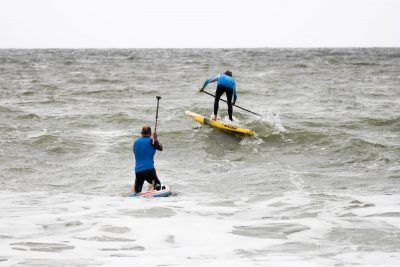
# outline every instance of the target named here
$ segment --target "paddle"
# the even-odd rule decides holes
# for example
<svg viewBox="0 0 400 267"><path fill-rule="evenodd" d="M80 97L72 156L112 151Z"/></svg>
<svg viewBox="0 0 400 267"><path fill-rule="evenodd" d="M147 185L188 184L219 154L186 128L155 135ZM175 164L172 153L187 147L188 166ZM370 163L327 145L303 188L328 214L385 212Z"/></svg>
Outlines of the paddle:
<svg viewBox="0 0 400 267"><path fill-rule="evenodd" d="M155 125L154 133L156 133L157 129L158 116L159 106L159 102L161 98L161 96L156 96L157 102L156 118Z"/></svg>
<svg viewBox="0 0 400 267"><path fill-rule="evenodd" d="M261 117L261 115L257 113L250 110L244 108L237 105L235 105L235 107L239 108L253 114ZM216 96L206 91L201 91L215 98ZM223 99L219 99L222 101L227 103L227 101Z"/></svg>

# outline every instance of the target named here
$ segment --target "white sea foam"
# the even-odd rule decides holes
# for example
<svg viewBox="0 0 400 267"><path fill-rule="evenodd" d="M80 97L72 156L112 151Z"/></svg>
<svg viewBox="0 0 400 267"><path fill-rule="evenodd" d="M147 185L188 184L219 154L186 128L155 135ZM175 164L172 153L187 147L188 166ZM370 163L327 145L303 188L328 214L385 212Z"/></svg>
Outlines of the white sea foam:
<svg viewBox="0 0 400 267"><path fill-rule="evenodd" d="M0 247L5 264L10 265L14 264L33 265L45 257L47 266L62 259L66 265L91 265L102 264L111 265L128 264L133 257L138 266L155 266L174 262L178 266L198 266L202 265L221 266L226 263L235 266L255 266L267 264L271 266L290 266L294 264L302 266L334 266L338 264L348 265L359 264L363 266L393 266L400 261L400 256L388 246L373 252L374 256L383 259L377 262L367 250L360 250L358 241L334 236L335 229L360 229L380 224L379 228L384 230L386 224L398 230L399 224L395 218L387 215L399 211L400 201L399 196L373 196L369 197L341 196L339 201L318 201L318 197L299 191L292 192L264 201L253 202L248 198L231 202L204 202L204 199L173 197L162 199L151 199L108 197L70 194L58 195L50 195L45 192L37 192L18 194L13 192L1 191ZM366 207L351 208L351 202L373 204ZM356 218L343 216L350 207Z"/></svg>

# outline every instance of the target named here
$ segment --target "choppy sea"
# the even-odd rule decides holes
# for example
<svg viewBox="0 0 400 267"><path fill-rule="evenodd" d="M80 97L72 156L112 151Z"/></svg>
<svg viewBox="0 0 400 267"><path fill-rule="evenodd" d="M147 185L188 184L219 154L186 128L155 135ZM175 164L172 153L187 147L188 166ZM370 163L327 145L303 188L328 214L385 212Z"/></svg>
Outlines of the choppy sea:
<svg viewBox="0 0 400 267"><path fill-rule="evenodd" d="M400 48L349 49L147 49L73 50L0 50L0 266L335 266L400 266ZM234 107L235 123L256 130L255 138L239 138L196 123L185 116L184 111L188 110L208 116L212 114L213 98L198 91L205 79L227 70L232 70L238 89L238 105L264 115L260 118ZM174 196L161 199L127 198L134 180L132 144L144 124L154 125L157 94L161 96L158 130L165 151L156 154L156 168L160 180L173 188ZM219 116L226 121L227 107L221 102ZM206 88L212 94L215 90L215 83Z"/></svg>

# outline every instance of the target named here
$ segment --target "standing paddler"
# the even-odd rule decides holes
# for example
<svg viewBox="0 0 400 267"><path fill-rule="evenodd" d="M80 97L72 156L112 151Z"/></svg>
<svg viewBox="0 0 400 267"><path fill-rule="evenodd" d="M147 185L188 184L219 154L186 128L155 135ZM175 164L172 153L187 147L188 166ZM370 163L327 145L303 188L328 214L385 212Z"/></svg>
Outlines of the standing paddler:
<svg viewBox="0 0 400 267"><path fill-rule="evenodd" d="M210 83L218 81L217 86L215 97L214 106L214 113L213 120L217 120L217 115L219 107L219 101L221 96L225 93L227 97L228 113L230 121L233 121L232 115L233 111L233 105L235 105L237 98L237 94L235 81L232 77L232 72L228 70L224 73L216 76L209 79L205 81L199 92L203 92L206 86ZM233 102L231 101L233 96Z"/></svg>

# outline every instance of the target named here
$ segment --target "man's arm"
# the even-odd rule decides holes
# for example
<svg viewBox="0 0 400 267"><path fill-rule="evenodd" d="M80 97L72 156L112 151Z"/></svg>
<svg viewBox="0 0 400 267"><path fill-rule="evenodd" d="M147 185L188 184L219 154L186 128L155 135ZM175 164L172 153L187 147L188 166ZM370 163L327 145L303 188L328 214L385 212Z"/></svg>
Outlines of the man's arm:
<svg viewBox="0 0 400 267"><path fill-rule="evenodd" d="M205 87L210 83L214 82L218 80L219 75L216 76L211 78L205 81L201 89L200 88L200 92L204 91Z"/></svg>
<svg viewBox="0 0 400 267"><path fill-rule="evenodd" d="M234 81L233 86L233 92L234 94L233 103L231 104L235 105L237 98L237 94L236 85Z"/></svg>
<svg viewBox="0 0 400 267"><path fill-rule="evenodd" d="M155 133L154 132L153 137L151 140L151 145L156 149L160 151L164 150L163 149L163 148L162 144L158 141L157 134Z"/></svg>

